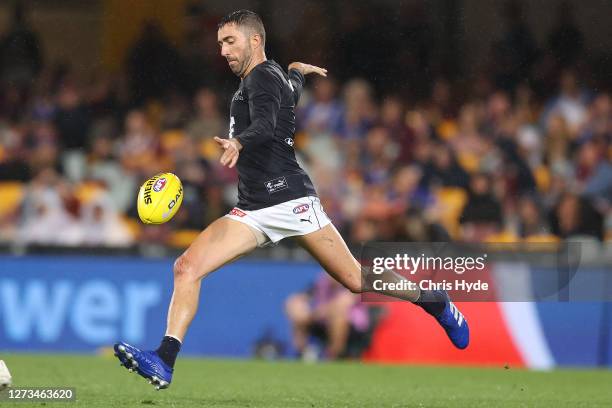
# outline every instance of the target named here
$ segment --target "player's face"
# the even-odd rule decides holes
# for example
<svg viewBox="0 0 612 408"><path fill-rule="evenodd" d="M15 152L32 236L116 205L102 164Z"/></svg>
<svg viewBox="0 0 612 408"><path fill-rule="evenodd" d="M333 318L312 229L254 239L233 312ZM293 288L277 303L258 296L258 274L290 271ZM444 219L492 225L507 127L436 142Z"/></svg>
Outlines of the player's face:
<svg viewBox="0 0 612 408"><path fill-rule="evenodd" d="M226 24L218 30L218 43L220 47L221 54L228 62L230 68L235 75L242 76L247 68L252 56L252 48L248 36L238 27L234 24Z"/></svg>

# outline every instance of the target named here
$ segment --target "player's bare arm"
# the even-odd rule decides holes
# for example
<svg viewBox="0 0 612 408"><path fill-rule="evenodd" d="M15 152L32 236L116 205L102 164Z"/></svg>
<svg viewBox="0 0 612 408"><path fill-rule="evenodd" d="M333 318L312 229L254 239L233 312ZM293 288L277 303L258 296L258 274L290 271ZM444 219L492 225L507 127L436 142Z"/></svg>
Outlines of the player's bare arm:
<svg viewBox="0 0 612 408"><path fill-rule="evenodd" d="M326 77L327 75L327 69L312 65L300 62L293 62L288 66L288 70L294 69L298 71L304 75L313 74L317 74Z"/></svg>

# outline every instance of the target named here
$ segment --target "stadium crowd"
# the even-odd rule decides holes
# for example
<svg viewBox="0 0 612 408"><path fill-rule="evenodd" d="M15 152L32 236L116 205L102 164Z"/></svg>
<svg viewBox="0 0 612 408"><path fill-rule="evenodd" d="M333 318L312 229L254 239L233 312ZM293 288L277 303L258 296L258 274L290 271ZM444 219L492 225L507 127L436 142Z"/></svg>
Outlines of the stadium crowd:
<svg viewBox="0 0 612 408"><path fill-rule="evenodd" d="M612 97L589 79L589 64L582 35L563 11L548 44L539 48L520 19L509 8L507 33L491 47L491 64L458 78L436 69L433 56L422 53L424 39L415 34L393 62L385 55L386 67L413 66L405 77L394 75L379 83L367 66L361 71L348 62L358 54L357 50L328 66L336 77L309 79L297 111L296 149L299 159L314 180L325 210L346 238L354 243L372 240L443 240L442 224L454 240L495 242L525 239L543 243L577 236L600 241L612 239ZM204 35L215 37L211 17L190 30L182 49L170 43L155 24L149 23L128 53L122 74L100 74L86 82L68 65L44 64L36 33L17 17L13 28L0 39L0 197L0 241L59 245L126 246L142 241L182 247L209 222L227 213L236 201L236 171L218 165L219 150L211 136L227 136L229 97L238 82L210 81L215 78L227 78L227 67L215 48L198 43ZM171 223L147 228L136 221L135 200L139 185L151 175L164 171L175 172L184 182L183 206ZM348 51L368 32L363 20L348 21L344 39ZM321 49L303 51L303 61L325 64ZM419 34L428 30L408 24L397 29Z"/></svg>

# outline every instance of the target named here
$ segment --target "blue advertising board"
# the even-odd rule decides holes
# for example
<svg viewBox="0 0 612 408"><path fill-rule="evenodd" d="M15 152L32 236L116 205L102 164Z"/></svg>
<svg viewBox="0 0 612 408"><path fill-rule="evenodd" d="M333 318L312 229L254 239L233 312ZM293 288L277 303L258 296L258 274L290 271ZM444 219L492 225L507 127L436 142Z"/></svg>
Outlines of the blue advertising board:
<svg viewBox="0 0 612 408"><path fill-rule="evenodd" d="M147 259L132 257L108 257L38 256L14 257L2 256L0 260L0 350L88 352L107 346L120 339L144 347L156 347L164 333L167 308L172 294L172 259ZM289 294L306 288L315 278L320 269L315 263L302 263L241 261L225 267L203 280L198 313L190 329L183 348L186 354L249 356L252 352L253 344L266 332L285 344L289 345L289 327L284 315L283 304Z"/></svg>
<svg viewBox="0 0 612 408"><path fill-rule="evenodd" d="M106 256L0 256L0 351L71 352L90 353L121 340L146 348L155 348L164 334L167 309L172 294L173 276L173 259ZM182 347L183 354L246 357L253 355L254 345L265 335L290 348L290 328L284 312L284 302L289 294L309 288L322 269L313 262L289 262L244 260L227 266L207 277L202 284L199 309ZM612 322L612 305L605 302L542 302L533 307L535 325L541 329L545 348L549 350L556 365L612 366L612 337L609 332ZM510 332L523 330L523 318L507 326Z"/></svg>

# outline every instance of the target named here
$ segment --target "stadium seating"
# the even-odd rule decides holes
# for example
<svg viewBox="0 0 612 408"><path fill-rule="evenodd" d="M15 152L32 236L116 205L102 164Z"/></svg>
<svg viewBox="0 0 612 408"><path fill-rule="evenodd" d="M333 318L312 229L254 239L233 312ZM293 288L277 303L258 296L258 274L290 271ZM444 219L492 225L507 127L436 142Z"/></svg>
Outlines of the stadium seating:
<svg viewBox="0 0 612 408"><path fill-rule="evenodd" d="M179 230L172 232L168 240L168 245L175 248L185 248L189 246L195 239L199 235L200 231L196 230L182 229L184 230Z"/></svg>
<svg viewBox="0 0 612 408"><path fill-rule="evenodd" d="M458 236L459 232L459 217L467 200L467 195L466 191L460 188L452 187L442 187L436 193L436 198L440 201L441 210L440 219L443 226L447 228L452 237Z"/></svg>
<svg viewBox="0 0 612 408"><path fill-rule="evenodd" d="M96 198L106 190L100 183L92 181L89 181L78 184L75 188L75 195L79 202L85 204L90 202Z"/></svg>
<svg viewBox="0 0 612 408"><path fill-rule="evenodd" d="M0 218L12 213L18 209L23 199L25 192L25 188L23 184L19 182L0 182Z"/></svg>

